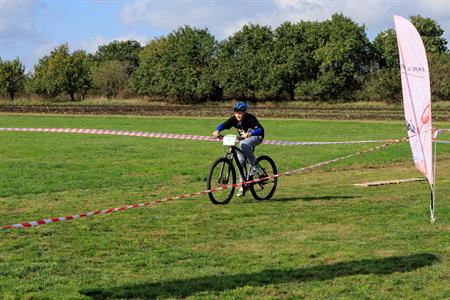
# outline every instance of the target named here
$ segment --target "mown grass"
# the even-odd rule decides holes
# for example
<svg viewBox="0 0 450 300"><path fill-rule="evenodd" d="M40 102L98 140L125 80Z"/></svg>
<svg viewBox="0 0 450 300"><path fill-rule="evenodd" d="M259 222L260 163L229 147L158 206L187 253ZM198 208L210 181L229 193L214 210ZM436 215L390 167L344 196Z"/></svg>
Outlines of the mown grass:
<svg viewBox="0 0 450 300"><path fill-rule="evenodd" d="M306 298L445 299L450 297L448 281L450 277L450 146L438 144L437 222L430 225L428 214L429 189L425 182L369 188L353 187L356 182L413 177L419 176L412 162L408 144L396 144L388 148L304 174L281 178L277 192L271 201L256 202L250 196L233 200L227 206L214 206L204 197L85 219L41 226L33 229L0 231L0 299L63 299L240 298ZM220 143L72 134L0 132L0 225L84 212L185 193L203 190L209 166L223 152ZM90 117L21 115L2 114L0 118L0 127L69 127L115 129L208 135L220 120L204 118ZM267 131L267 139L309 141L377 139L403 137L403 123L282 120L261 120ZM372 145L351 145L295 147L262 145L256 151L272 156L282 172L368 148ZM434 124L440 127L450 128L450 124Z"/></svg>

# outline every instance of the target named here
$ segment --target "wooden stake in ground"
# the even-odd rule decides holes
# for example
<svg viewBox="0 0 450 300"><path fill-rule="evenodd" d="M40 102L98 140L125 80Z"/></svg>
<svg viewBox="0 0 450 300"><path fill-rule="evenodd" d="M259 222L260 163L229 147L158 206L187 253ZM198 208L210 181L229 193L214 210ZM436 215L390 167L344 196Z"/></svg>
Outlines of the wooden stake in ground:
<svg viewBox="0 0 450 300"><path fill-rule="evenodd" d="M427 179L425 178L409 178L405 179L397 179L393 180L381 181L370 182L360 183L354 184L354 186L360 186L364 187L375 186L387 185L392 184L397 184L411 182L424 181Z"/></svg>

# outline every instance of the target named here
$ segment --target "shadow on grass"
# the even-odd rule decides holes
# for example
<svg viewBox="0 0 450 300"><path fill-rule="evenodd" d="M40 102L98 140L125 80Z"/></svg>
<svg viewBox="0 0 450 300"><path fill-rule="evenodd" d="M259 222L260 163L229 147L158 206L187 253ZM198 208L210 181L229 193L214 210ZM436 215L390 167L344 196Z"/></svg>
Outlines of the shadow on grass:
<svg viewBox="0 0 450 300"><path fill-rule="evenodd" d="M276 197L272 199L268 200L263 200L265 201L274 202L278 202L297 201L306 201L325 200L333 200L346 199L361 198L358 196L332 196L326 195L328 196L319 196L299 197L292 197L278 198Z"/></svg>
<svg viewBox="0 0 450 300"><path fill-rule="evenodd" d="M300 201L306 201L327 200L332 200L349 199L360 198L360 196L336 196L326 195L324 196L318 196L296 197L285 197L279 198L275 196L274 198L267 200L260 201L256 201L252 199L243 201L242 203L245 204L249 204L269 202L279 202Z"/></svg>
<svg viewBox="0 0 450 300"><path fill-rule="evenodd" d="M420 253L406 256L396 256L384 258L368 259L345 262L328 265L319 265L289 270L270 269L255 273L230 275L214 275L195 278L177 280L162 282L155 282L132 284L128 284L123 286L100 288L89 288L79 291L84 295L91 297L93 299L119 298L123 299L136 298L150 299L160 297L186 297L201 292L218 292L234 289L245 286L253 286L257 287L272 284L280 284L292 282L301 282L330 280L338 277L373 274L378 275L385 275L397 272L410 272L423 267L429 266L439 261L439 256L429 253Z"/></svg>

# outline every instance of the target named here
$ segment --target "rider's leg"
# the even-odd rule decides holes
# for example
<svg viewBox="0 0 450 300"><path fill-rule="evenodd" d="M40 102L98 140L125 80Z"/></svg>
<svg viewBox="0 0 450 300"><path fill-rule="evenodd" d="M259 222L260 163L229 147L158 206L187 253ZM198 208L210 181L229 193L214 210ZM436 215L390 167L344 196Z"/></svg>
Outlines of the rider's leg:
<svg viewBox="0 0 450 300"><path fill-rule="evenodd" d="M251 166L249 171L250 175L250 176L254 176L262 170L257 166L255 156L253 152L255 146L261 144L262 140L263 139L259 136L255 136L248 138L242 142L241 143L241 149L244 153L245 155L248 159Z"/></svg>
<svg viewBox="0 0 450 300"><path fill-rule="evenodd" d="M246 159L249 159L250 164L253 166L257 165L256 164L256 159L253 153L253 148L258 145L262 142L262 138L257 136L253 137L251 137L246 139L240 143L240 148L244 154L243 154L239 152L237 153L239 162L243 170L243 171L245 178L242 178L242 177L239 171L239 174L240 182L243 182L247 176L246 171ZM245 187L241 186L238 191L237 196L243 196L244 194L244 188ZM253 160L253 165L252 163Z"/></svg>
<svg viewBox="0 0 450 300"><path fill-rule="evenodd" d="M239 174L240 183L241 183L246 180L245 179L247 175L246 174L246 157L242 153L237 151L238 159L239 163L241 166L244 174L243 174L245 178L242 178L242 176L240 172L238 172ZM235 195L239 197L244 196L244 187L241 185L238 190L237 194Z"/></svg>
<svg viewBox="0 0 450 300"><path fill-rule="evenodd" d="M240 152L236 151L237 153L238 159L240 164L242 168L244 177L246 177L246 159L245 155L244 155ZM245 178L242 178L240 172L238 172L239 174L240 182L245 181Z"/></svg>
<svg viewBox="0 0 450 300"><path fill-rule="evenodd" d="M240 143L240 148L245 155L249 160L250 165L252 166L256 166L256 160L255 156L253 152L253 148L258 145L262 143L262 138L259 136L253 136L246 139Z"/></svg>

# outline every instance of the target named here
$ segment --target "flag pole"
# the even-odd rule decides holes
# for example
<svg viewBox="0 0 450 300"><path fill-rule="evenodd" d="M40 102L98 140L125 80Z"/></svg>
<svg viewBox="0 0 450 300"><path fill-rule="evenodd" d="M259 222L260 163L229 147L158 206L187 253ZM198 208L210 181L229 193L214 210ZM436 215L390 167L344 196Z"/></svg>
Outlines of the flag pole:
<svg viewBox="0 0 450 300"><path fill-rule="evenodd" d="M433 136L434 144L434 148L433 169L433 183L429 185L431 189L430 210L430 219L431 223L434 223L436 219L435 214L435 209L436 189L436 162L437 144L437 140L439 131L436 127Z"/></svg>
<svg viewBox="0 0 450 300"><path fill-rule="evenodd" d="M431 191L430 208L430 221L431 223L435 223L436 218L435 215L435 205L434 207L435 201L435 185L433 184L434 185L430 185Z"/></svg>

